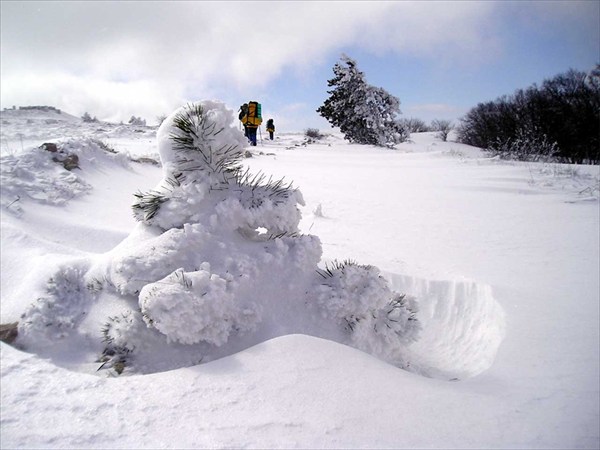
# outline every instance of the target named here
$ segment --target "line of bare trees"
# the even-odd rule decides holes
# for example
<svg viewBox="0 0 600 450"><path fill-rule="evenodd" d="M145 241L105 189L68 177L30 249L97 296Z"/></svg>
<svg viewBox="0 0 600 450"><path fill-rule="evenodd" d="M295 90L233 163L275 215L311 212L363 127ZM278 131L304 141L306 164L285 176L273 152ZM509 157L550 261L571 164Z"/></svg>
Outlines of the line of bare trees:
<svg viewBox="0 0 600 450"><path fill-rule="evenodd" d="M479 104L468 112L457 128L457 135L460 142L487 149L493 153L505 158L524 160L551 160L559 162L582 164L600 164L600 64L590 73L572 70L545 81L539 86L534 85L524 90L518 90L511 96L503 96L494 101Z"/></svg>

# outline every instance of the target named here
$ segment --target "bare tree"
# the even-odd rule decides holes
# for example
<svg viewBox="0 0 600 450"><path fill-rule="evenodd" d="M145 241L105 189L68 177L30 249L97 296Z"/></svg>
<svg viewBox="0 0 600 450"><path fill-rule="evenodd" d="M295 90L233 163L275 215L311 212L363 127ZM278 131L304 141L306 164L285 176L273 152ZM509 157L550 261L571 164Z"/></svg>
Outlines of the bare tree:
<svg viewBox="0 0 600 450"><path fill-rule="evenodd" d="M409 118L407 119L402 119L401 121L407 130L412 133L426 132L431 131L424 121L418 118Z"/></svg>
<svg viewBox="0 0 600 450"><path fill-rule="evenodd" d="M447 141L447 138L450 132L453 128L451 121L445 120L437 120L432 120L431 127L434 131L437 131L436 136L438 138L445 142Z"/></svg>

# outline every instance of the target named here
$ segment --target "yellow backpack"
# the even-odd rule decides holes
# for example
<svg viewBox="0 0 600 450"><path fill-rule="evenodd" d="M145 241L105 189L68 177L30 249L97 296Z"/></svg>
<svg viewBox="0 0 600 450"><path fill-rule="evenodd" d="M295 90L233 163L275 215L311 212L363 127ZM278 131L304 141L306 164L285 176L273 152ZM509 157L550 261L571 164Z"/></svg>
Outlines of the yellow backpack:
<svg viewBox="0 0 600 450"><path fill-rule="evenodd" d="M246 115L242 117L241 121L244 125L252 127L257 127L261 125L262 121L261 110L261 104L255 101L250 101L248 104L248 111Z"/></svg>

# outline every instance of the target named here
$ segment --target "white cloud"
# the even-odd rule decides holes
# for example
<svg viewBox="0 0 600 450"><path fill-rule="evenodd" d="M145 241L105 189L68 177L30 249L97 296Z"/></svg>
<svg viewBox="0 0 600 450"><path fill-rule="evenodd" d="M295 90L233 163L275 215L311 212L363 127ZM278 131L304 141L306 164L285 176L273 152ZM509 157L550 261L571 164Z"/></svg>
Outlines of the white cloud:
<svg viewBox="0 0 600 450"><path fill-rule="evenodd" d="M17 78L10 76L2 79L2 106L7 107L14 105L36 105L40 104L57 105L68 113L80 115L86 112L102 120L115 121L126 120L133 115L145 118L149 124L154 123L157 116L161 114L167 114L182 104L181 86L168 85L168 89L152 80L139 80L127 82L111 81L90 77L75 76L62 73L48 73L43 77L32 75L24 75ZM12 101L19 98L20 102Z"/></svg>
<svg viewBox="0 0 600 450"><path fill-rule="evenodd" d="M17 2L3 1L1 34L2 56L2 107L30 102L52 104L66 110L72 107L105 116L117 110L126 115L157 115L187 99L211 98L213 94L227 91L228 97L245 96L247 92L264 90L269 83L291 71L301 74L322 63L329 54L350 47L358 47L377 54L413 53L442 61L482 62L502 52L502 45L494 33L497 4L492 2L380 2L376 1L322 2L188 2L184 1L124 2Z"/></svg>
<svg viewBox="0 0 600 450"><path fill-rule="evenodd" d="M490 32L494 27L494 4L490 2L429 2L405 2L391 3L392 9L379 11L374 24L364 25L364 42L361 44L375 53L383 54L388 51L396 53L407 53L441 59L446 58L476 60L491 57L499 51L501 46Z"/></svg>

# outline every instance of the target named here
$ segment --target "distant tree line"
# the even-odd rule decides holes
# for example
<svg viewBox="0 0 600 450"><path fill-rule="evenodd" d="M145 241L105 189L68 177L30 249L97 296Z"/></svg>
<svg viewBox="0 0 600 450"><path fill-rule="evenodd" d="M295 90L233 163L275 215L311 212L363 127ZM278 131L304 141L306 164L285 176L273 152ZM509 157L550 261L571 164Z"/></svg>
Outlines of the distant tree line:
<svg viewBox="0 0 600 450"><path fill-rule="evenodd" d="M41 106L36 105L32 106L19 106L18 109L21 110L38 110L46 112L54 112L60 114L61 114L61 110L52 106ZM14 106L11 108L4 108L4 111L15 110L18 108Z"/></svg>
<svg viewBox="0 0 600 450"><path fill-rule="evenodd" d="M89 123L98 122L98 120L96 116L92 117L88 112L85 112L81 117L82 121L86 123Z"/></svg>
<svg viewBox="0 0 600 450"><path fill-rule="evenodd" d="M146 121L140 117L137 117L132 115L129 120L128 124L135 126L146 126ZM88 112L85 112L81 117L82 121L86 123L92 123L99 122L98 118L96 116L92 117Z"/></svg>
<svg viewBox="0 0 600 450"><path fill-rule="evenodd" d="M411 133L431 132L433 131L437 132L435 136L445 142L449 134L454 128L452 122L448 120L434 119L429 125L419 118L409 118L407 119L401 119L400 121L406 130Z"/></svg>
<svg viewBox="0 0 600 450"><path fill-rule="evenodd" d="M141 118L142 117L137 117L132 115L130 118L128 123L131 125L138 126L146 126L146 120Z"/></svg>
<svg viewBox="0 0 600 450"><path fill-rule="evenodd" d="M589 73L573 70L556 76L543 82L541 86L534 85L524 90L518 90L511 96L503 96L494 101L479 104L473 108L462 118L457 130L458 141L488 150L504 158L533 161L544 160L580 164L600 164L600 64L595 69Z"/></svg>

